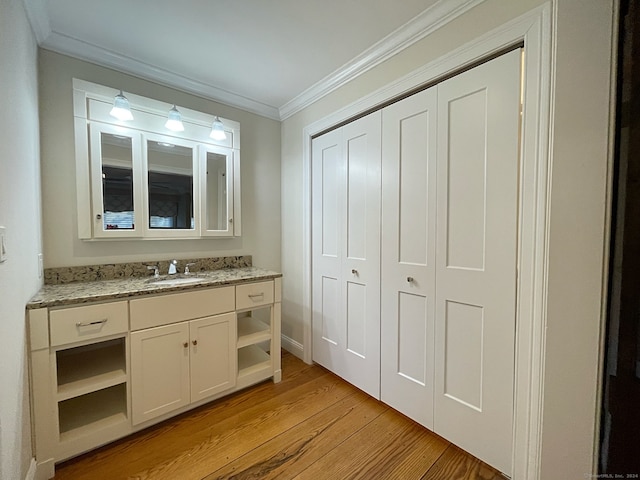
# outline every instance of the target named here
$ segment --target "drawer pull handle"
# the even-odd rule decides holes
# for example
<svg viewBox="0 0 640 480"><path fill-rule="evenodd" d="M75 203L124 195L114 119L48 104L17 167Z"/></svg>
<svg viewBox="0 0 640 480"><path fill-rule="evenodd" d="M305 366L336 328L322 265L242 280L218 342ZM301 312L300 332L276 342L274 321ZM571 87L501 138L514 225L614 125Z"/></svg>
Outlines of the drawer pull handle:
<svg viewBox="0 0 640 480"><path fill-rule="evenodd" d="M81 327L99 325L104 324L109 320L106 318L101 320L90 322L77 322L76 325L77 327Z"/></svg>
<svg viewBox="0 0 640 480"><path fill-rule="evenodd" d="M261 293L257 294L249 294L248 297L252 299L257 298L262 298L264 297L264 293Z"/></svg>

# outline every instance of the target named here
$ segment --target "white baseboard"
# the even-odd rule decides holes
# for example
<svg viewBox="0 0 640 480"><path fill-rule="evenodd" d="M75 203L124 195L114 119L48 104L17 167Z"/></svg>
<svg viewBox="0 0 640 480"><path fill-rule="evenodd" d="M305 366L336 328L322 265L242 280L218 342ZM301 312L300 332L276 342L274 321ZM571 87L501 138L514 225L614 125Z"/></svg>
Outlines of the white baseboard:
<svg viewBox="0 0 640 480"><path fill-rule="evenodd" d="M25 477L25 480L35 480L36 473L37 467L37 463L35 459L36 458L32 458L30 464L30 465Z"/></svg>
<svg viewBox="0 0 640 480"><path fill-rule="evenodd" d="M25 477L25 480L48 480L54 478L55 469L55 465L53 459L51 459L45 462L38 464L35 458L32 458L30 465Z"/></svg>
<svg viewBox="0 0 640 480"><path fill-rule="evenodd" d="M302 344L296 341L285 335L281 335L281 344L282 348L286 350L300 359L304 360L304 348Z"/></svg>

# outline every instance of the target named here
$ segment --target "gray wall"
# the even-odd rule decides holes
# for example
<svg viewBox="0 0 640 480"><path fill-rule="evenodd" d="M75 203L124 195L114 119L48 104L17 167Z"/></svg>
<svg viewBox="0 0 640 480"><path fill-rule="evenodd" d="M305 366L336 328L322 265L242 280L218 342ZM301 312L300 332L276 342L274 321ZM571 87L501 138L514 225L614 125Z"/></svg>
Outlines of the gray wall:
<svg viewBox="0 0 640 480"><path fill-rule="evenodd" d="M0 479L23 479L27 473L32 455L27 370L25 304L40 288L37 254L41 252L39 136L38 121L37 46L24 11L22 0L1 0L0 5L0 84L4 93L0 113L0 225L6 227L8 259L0 267Z"/></svg>

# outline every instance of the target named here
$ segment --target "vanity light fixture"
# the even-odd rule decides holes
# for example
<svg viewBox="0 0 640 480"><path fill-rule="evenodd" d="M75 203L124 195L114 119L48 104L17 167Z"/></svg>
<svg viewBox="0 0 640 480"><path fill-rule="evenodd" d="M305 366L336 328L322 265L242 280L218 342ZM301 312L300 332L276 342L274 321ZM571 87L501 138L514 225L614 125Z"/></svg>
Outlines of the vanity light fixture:
<svg viewBox="0 0 640 480"><path fill-rule="evenodd" d="M210 137L215 140L226 140L226 134L224 130L224 126L218 116L216 116L213 121L211 133L210 132Z"/></svg>
<svg viewBox="0 0 640 480"><path fill-rule="evenodd" d="M164 127L172 131L179 132L184 131L184 127L181 118L181 113L179 112L174 104L172 108L168 111L168 117Z"/></svg>
<svg viewBox="0 0 640 480"><path fill-rule="evenodd" d="M114 103L112 110L110 111L110 115L122 121L126 121L133 120L133 116L127 98L123 94L122 90L120 90L120 93L115 96Z"/></svg>

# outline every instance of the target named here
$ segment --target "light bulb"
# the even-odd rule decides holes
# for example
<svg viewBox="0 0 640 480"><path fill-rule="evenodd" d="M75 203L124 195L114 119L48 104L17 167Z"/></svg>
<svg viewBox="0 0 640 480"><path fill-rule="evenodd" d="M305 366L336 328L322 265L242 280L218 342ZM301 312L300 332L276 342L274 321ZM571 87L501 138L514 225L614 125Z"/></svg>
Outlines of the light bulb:
<svg viewBox="0 0 640 480"><path fill-rule="evenodd" d="M127 98L123 94L122 89L119 94L115 96L114 102L114 106L110 112L110 115L122 121L128 121L133 120L133 116Z"/></svg>
<svg viewBox="0 0 640 480"><path fill-rule="evenodd" d="M216 116L213 121L212 128L210 135L211 138L215 140L224 140L227 138L224 130L224 126L218 116Z"/></svg>
<svg viewBox="0 0 640 480"><path fill-rule="evenodd" d="M184 127L181 118L181 114L177 109L175 105L169 111L167 120L165 124L165 127L170 130L178 132L184 131Z"/></svg>

